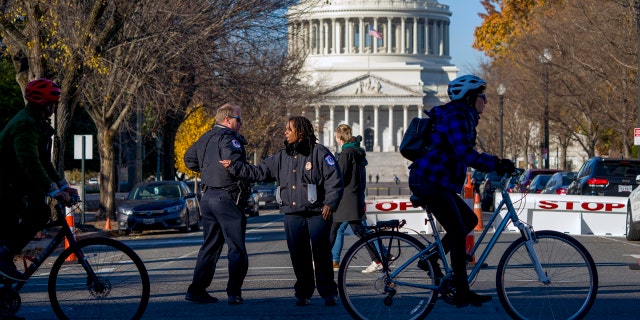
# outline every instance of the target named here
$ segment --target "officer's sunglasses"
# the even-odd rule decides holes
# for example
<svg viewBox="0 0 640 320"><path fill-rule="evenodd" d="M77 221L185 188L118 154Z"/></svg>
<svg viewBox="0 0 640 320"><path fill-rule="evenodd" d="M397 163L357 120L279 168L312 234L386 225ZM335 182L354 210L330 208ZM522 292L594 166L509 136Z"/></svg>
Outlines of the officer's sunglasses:
<svg viewBox="0 0 640 320"><path fill-rule="evenodd" d="M238 123L242 124L242 120L240 116L236 116L230 115L229 118L233 118L237 120L238 122Z"/></svg>

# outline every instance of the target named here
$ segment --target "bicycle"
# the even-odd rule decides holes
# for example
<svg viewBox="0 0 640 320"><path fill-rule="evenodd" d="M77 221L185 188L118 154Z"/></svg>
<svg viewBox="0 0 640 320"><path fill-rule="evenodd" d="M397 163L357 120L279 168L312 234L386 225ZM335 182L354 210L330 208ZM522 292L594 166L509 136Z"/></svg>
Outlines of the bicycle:
<svg viewBox="0 0 640 320"><path fill-rule="evenodd" d="M532 227L520 221L506 188L512 174L505 174L500 182L502 198L487 225L492 226L505 206L505 215L468 275L468 280L471 285L508 223L514 223L521 236L508 246L498 263L496 275L497 294L504 309L513 319L581 319L588 313L596 298L598 287L598 276L595 264L590 254L582 244L569 235L555 231L534 231ZM433 232L433 241L429 241L425 236L420 235L426 244L411 235L401 232L405 220L379 221L375 226L363 227L365 235L348 250L340 266L338 274L338 285L341 301L351 316L356 319L423 319L432 311L439 295L446 303L453 304L455 290L452 285L452 270L446 259L441 259L445 276L440 279L433 278L434 272L428 258L433 255L446 257L438 232ZM360 272L372 261L369 252L374 247L375 254L382 264L380 272L367 274ZM412 198L415 207L421 206L425 210L431 230L436 230L436 223L429 209ZM468 255L473 257L490 229L485 228ZM523 173L519 168L514 174Z"/></svg>
<svg viewBox="0 0 640 320"><path fill-rule="evenodd" d="M67 247L57 257L50 270L48 278L48 293L52 309L59 319L140 319L145 311L150 297L150 282L148 273L142 260L131 248L119 241L103 237L88 238L76 241L70 227L65 218L65 203L54 204L55 211L54 218L48 223L46 228L60 227L60 229L44 250L36 258L26 257L31 263L23 273L30 279L44 262L64 241ZM28 281L18 282L5 278L0 278L0 316L9 318L14 317L21 305L20 290ZM68 205L75 206L81 201L74 196Z"/></svg>

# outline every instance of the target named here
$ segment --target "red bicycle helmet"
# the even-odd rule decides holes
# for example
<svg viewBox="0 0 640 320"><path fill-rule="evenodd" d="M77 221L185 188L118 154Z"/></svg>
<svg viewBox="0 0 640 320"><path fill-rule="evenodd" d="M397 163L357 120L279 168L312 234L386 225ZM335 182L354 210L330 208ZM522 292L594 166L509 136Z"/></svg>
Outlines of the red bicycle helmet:
<svg viewBox="0 0 640 320"><path fill-rule="evenodd" d="M52 81L44 78L40 78L29 82L26 86L24 96L26 100L35 105L42 106L46 105L50 103L55 103L59 102L61 93L61 89L59 85Z"/></svg>

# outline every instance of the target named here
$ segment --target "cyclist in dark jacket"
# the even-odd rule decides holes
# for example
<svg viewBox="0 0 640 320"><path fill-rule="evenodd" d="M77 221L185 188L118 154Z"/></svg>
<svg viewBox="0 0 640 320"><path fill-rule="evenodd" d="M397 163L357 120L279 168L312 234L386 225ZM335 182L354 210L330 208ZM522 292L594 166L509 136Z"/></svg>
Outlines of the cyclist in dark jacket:
<svg viewBox="0 0 640 320"><path fill-rule="evenodd" d="M24 109L14 116L0 133L0 161L4 169L0 173L0 193L2 201L6 205L3 211L3 218L0 224L0 275L20 282L26 280L25 275L18 271L13 262L14 255L18 254L38 232L43 229L51 216L51 209L47 199L54 198L59 201L68 202L71 195L78 196L77 189L70 188L65 178L57 172L51 160L52 138L55 132L50 123L50 118L56 110L60 98L61 88L51 80L40 78L26 84L24 95L27 103Z"/></svg>
<svg viewBox="0 0 640 320"><path fill-rule="evenodd" d="M474 148L476 141L476 128L480 116L485 108L486 98L484 92L486 88L486 81L473 75L466 75L455 79L449 83L448 92L451 101L443 106L435 107L428 113L429 117L435 117L436 121L430 137L431 141L426 154L410 165L409 185L412 193L426 203L446 232L442 240L445 250L450 252L451 263L454 274L453 282L457 292L453 302L459 307L470 305L478 306L491 300L491 296L484 296L471 291L467 280L465 242L466 235L479 223L473 211L458 194L463 186L468 166L487 172L496 170L498 173L513 172L515 168L512 162L486 153L478 153ZM435 255L431 261L437 277L443 277Z"/></svg>
<svg viewBox="0 0 640 320"><path fill-rule="evenodd" d="M337 288L332 267L330 232L332 221L332 214L337 208L343 193L343 180L334 156L327 148L317 143L312 124L306 117L295 116L287 121L285 132L285 148L256 166L241 162L228 160L220 162L233 174L241 178L256 181L277 181L279 185L277 194L280 204L280 210L284 215L284 224L290 256L296 278L295 288L296 305L301 306L309 305L316 285L319 293L324 298L326 306L335 306L337 302Z"/></svg>

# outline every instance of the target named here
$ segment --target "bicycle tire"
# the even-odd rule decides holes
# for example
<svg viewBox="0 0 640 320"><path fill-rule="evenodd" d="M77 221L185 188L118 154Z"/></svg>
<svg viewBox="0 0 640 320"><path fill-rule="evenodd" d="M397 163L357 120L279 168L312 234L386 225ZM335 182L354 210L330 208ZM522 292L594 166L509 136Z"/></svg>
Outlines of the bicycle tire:
<svg viewBox="0 0 640 320"><path fill-rule="evenodd" d="M345 308L354 319L389 319L400 320L425 318L433 308L438 294L436 290L413 287L399 284L398 281L424 285L435 285L435 280L429 277L434 273L417 268L418 259L409 264L397 275L393 279L389 279L389 275L408 261L418 255L425 247L423 243L411 236L403 233L392 231L382 231L367 235L357 241L347 252L340 266L338 274L338 285L340 298ZM382 270L367 274L362 272L372 261L367 247L374 248L378 255L381 251L376 243L380 238L383 245L387 249L392 260L389 264L389 273ZM393 282L396 293L389 301L389 294L384 292L385 282Z"/></svg>
<svg viewBox="0 0 640 320"><path fill-rule="evenodd" d="M85 239L78 241L78 246L83 253L86 261L97 275L101 284L106 285L106 290L96 290L94 286L90 286L87 274L79 260L74 254L70 261L66 261L73 253L70 247L64 250L56 260L51 269L48 284L48 293L53 310L59 319L140 319L144 313L148 304L150 293L150 280L144 263L134 251L123 243L109 238L98 237Z"/></svg>
<svg viewBox="0 0 640 320"><path fill-rule="evenodd" d="M496 279L497 292L502 306L513 319L582 319L589 311L594 303L598 288L598 275L594 261L587 249L577 240L570 236L556 231L545 230L535 232L537 239L534 248L545 274L552 281L548 284L540 282L533 266L525 244L525 239L521 237L510 245L504 253L497 268Z"/></svg>

